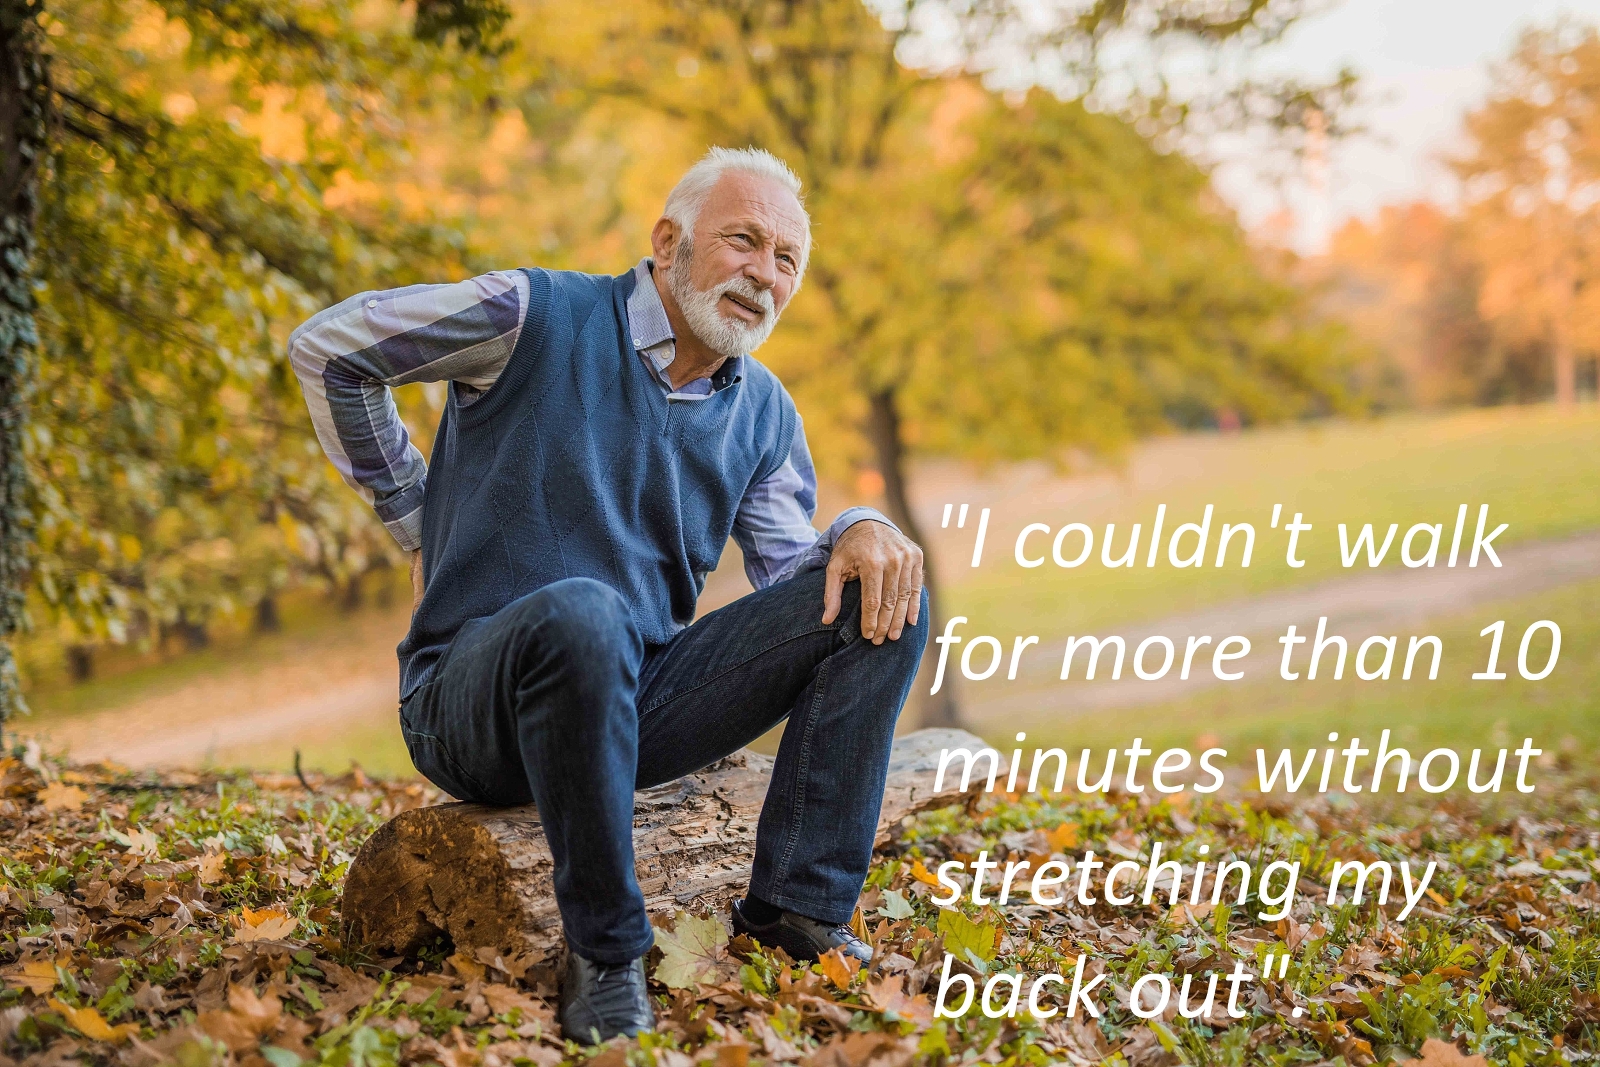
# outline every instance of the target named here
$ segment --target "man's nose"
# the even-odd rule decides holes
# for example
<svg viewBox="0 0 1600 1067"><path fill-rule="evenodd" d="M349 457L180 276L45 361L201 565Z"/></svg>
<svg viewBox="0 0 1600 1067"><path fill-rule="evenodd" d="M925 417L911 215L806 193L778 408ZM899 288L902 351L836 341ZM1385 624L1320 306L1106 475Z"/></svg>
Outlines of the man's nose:
<svg viewBox="0 0 1600 1067"><path fill-rule="evenodd" d="M758 288L766 290L774 288L777 282L777 271L774 253L768 249L760 249L746 259L745 274Z"/></svg>

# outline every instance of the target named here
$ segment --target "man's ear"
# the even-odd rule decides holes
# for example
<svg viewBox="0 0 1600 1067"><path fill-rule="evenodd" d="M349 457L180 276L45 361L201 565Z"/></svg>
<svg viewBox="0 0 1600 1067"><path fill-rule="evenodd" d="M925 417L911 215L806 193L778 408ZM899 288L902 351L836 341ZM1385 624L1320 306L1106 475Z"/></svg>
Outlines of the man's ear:
<svg viewBox="0 0 1600 1067"><path fill-rule="evenodd" d="M670 267L678 244L680 229L677 223L668 217L662 215L653 228L651 236L653 259L657 267Z"/></svg>

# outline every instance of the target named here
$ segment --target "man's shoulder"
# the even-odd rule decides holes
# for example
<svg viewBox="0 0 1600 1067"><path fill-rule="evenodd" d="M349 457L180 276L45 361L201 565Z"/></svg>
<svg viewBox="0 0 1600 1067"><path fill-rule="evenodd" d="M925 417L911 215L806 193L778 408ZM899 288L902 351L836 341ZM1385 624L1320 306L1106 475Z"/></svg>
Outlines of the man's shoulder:
<svg viewBox="0 0 1600 1067"><path fill-rule="evenodd" d="M554 322L566 318L578 323L584 321L597 306L610 304L615 294L625 299L633 284L631 275L616 276L540 267L525 267L521 270L529 277L529 321L539 322L550 318L554 310Z"/></svg>
<svg viewBox="0 0 1600 1067"><path fill-rule="evenodd" d="M750 355L745 355L741 372L752 391L760 392L774 403L780 404L790 409L794 409L794 404L780 378L769 368Z"/></svg>

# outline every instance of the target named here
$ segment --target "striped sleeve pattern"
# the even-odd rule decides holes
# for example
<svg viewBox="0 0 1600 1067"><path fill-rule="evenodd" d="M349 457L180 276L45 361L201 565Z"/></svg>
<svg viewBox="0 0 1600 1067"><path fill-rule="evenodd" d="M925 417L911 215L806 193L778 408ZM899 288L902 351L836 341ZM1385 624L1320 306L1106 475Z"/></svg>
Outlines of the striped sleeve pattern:
<svg viewBox="0 0 1600 1067"><path fill-rule="evenodd" d="M401 423L389 387L415 382L455 381L472 392L488 389L508 363L518 341L529 298L528 278L520 271L496 271L457 283L415 286L358 294L316 315L294 331L288 343L289 359L302 387L320 444L341 476L368 502L403 549L419 549L426 462Z"/></svg>
<svg viewBox="0 0 1600 1067"><path fill-rule="evenodd" d="M858 521L873 520L894 526L885 516L870 507L852 507L842 512L824 533L817 531L811 523L816 511L816 477L801 423L797 420L794 441L787 461L746 493L737 511L733 535L744 556L745 571L752 586L759 590L803 572L826 567L833 546L848 528Z"/></svg>

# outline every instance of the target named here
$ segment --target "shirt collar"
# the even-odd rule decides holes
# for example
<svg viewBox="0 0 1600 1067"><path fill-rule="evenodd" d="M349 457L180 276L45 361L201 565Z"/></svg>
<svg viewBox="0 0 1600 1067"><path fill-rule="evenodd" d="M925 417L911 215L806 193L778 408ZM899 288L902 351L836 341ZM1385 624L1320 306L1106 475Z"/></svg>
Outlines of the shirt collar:
<svg viewBox="0 0 1600 1067"><path fill-rule="evenodd" d="M653 278L653 260L646 255L634 268L635 286L625 302L632 345L663 377L675 356L673 330ZM712 390L719 391L742 380L744 356L727 359L710 378Z"/></svg>

